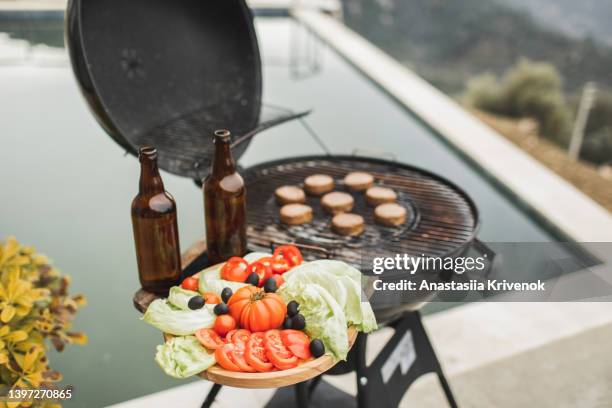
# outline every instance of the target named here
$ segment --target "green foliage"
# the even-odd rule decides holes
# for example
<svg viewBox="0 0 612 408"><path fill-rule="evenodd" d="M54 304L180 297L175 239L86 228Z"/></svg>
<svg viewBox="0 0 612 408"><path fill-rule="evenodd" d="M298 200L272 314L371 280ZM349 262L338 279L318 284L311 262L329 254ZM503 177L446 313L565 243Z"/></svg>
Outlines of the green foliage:
<svg viewBox="0 0 612 408"><path fill-rule="evenodd" d="M540 133L546 137L554 140L563 145L567 144L571 121L571 115L562 91L562 83L560 75L554 67L547 63L535 63L522 58L518 63L508 71L499 82L492 74L480 75L470 80L467 85L466 96L467 102L473 106L483 110L502 115L513 117L531 117L537 120L540 126Z"/></svg>
<svg viewBox="0 0 612 408"><path fill-rule="evenodd" d="M585 132L585 138L581 152L581 158L597 164L612 163L612 94L604 91L598 91L595 104L592 109L589 116Z"/></svg>

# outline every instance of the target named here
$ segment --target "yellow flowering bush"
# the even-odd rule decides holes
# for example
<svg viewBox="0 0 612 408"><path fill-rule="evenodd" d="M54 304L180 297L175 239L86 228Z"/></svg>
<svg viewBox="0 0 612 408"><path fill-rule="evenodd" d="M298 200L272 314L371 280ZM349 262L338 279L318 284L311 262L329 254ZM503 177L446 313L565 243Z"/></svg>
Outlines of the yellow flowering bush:
<svg viewBox="0 0 612 408"><path fill-rule="evenodd" d="M10 237L0 244L0 383L1 395L5 395L9 388L36 389L60 380L62 375L50 368L46 354L46 338L56 350L62 351L66 344L85 344L88 340L84 334L70 331L71 323L79 308L87 304L83 295L68 296L70 278L61 274L44 255L37 254L33 248L20 245L14 237ZM14 408L20 406L32 406L32 403L22 402L0 402L0 407Z"/></svg>

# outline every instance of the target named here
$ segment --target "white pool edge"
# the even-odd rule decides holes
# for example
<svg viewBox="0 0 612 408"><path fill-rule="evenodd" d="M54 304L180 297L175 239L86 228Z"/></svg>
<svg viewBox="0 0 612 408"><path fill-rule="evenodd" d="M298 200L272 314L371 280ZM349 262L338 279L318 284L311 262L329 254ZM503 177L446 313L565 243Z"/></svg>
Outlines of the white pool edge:
<svg viewBox="0 0 612 408"><path fill-rule="evenodd" d="M567 237L577 242L612 242L612 216L608 211L475 117L457 103L338 20L316 10L293 9L291 14L407 109L412 112L456 149L462 153L515 196L523 204L538 214Z"/></svg>

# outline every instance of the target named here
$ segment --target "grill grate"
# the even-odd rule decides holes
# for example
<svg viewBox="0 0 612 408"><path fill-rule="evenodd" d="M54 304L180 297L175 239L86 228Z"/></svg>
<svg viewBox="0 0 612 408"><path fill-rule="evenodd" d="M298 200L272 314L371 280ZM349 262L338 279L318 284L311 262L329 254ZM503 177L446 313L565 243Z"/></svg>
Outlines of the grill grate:
<svg viewBox="0 0 612 408"><path fill-rule="evenodd" d="M248 211L247 215L249 244L255 249L268 249L272 243L295 242L322 247L330 251L334 259L342 260L361 268L362 260L378 256L392 256L398 253L420 256L449 256L460 250L473 239L478 223L477 211L469 197L459 189L446 181L421 170L393 162L349 156L321 156L290 159L263 164L246 170L244 176L247 187ZM350 192L355 200L353 212L363 216L366 224L364 233L357 237L343 237L331 231L331 216L324 211L317 197L307 196L307 202L313 209L313 222L307 225L289 226L280 223L278 212L280 208L274 197L274 190L281 185L302 185L306 176L317 173L329 174L336 180L336 190ZM361 170L373 174L377 184L391 188L398 194L398 202L408 210L407 222L399 228L385 227L374 223L373 208L366 203L364 194L351 192L343 185L342 180L348 172ZM315 259L316 253L304 253L305 259Z"/></svg>

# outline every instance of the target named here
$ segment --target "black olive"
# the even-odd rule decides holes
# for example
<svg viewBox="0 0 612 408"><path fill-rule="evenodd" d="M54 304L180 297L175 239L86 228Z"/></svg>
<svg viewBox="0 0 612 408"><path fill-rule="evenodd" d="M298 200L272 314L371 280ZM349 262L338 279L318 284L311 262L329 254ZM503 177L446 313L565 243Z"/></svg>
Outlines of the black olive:
<svg viewBox="0 0 612 408"><path fill-rule="evenodd" d="M229 313L229 309L227 305L224 303L218 303L214 308L214 313L217 315L221 315Z"/></svg>
<svg viewBox="0 0 612 408"><path fill-rule="evenodd" d="M201 296L197 295L189 299L188 304L189 309L194 310L200 309L204 306L205 302L204 298Z"/></svg>
<svg viewBox="0 0 612 408"><path fill-rule="evenodd" d="M303 330L306 326L306 324L304 316L300 314L297 314L291 318L292 322L292 329L299 330Z"/></svg>
<svg viewBox="0 0 612 408"><path fill-rule="evenodd" d="M299 305L294 299L287 304L287 314L291 317L292 317L298 314L298 311Z"/></svg>
<svg viewBox="0 0 612 408"><path fill-rule="evenodd" d="M229 299L233 294L233 292L231 288L227 287L223 289L221 293L221 298L223 302L227 303L229 300Z"/></svg>
<svg viewBox="0 0 612 408"><path fill-rule="evenodd" d="M292 325L292 319L290 317L286 317L282 325L283 329L291 329Z"/></svg>
<svg viewBox="0 0 612 408"><path fill-rule="evenodd" d="M268 278L264 283L263 287L265 292L269 293L273 293L276 292L277 288L276 280L273 278Z"/></svg>
<svg viewBox="0 0 612 408"><path fill-rule="evenodd" d="M259 276L256 274L258 273L252 272L254 273L249 274L246 280L246 283L256 286L258 285L259 281Z"/></svg>
<svg viewBox="0 0 612 408"><path fill-rule="evenodd" d="M318 339L313 339L310 343L310 351L315 358L322 357L325 353L325 347L322 341Z"/></svg>

